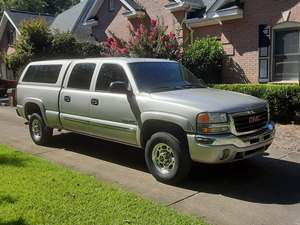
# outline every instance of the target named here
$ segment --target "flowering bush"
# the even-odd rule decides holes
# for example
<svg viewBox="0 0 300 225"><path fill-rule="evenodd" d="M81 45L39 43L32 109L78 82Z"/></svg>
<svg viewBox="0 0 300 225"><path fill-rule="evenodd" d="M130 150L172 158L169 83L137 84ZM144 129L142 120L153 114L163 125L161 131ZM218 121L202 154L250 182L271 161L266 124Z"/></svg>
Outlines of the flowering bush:
<svg viewBox="0 0 300 225"><path fill-rule="evenodd" d="M149 26L141 22L135 29L131 26L128 27L130 33L130 37L127 42L116 36L115 34L111 33L111 37L107 39L105 44L108 50L108 54L114 56L127 56L134 57L157 58L164 58L176 60L180 60L181 56L180 47L178 42L174 33L171 32L166 35L167 27L165 26L157 20L151 19Z"/></svg>

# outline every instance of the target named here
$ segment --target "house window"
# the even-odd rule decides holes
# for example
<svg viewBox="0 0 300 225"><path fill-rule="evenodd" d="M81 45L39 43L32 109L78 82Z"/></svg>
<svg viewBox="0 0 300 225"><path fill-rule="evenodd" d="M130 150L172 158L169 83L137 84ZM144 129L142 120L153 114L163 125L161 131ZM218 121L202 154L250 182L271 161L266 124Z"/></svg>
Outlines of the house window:
<svg viewBox="0 0 300 225"><path fill-rule="evenodd" d="M109 11L113 12L114 10L115 12L115 0L108 0L108 7Z"/></svg>
<svg viewBox="0 0 300 225"><path fill-rule="evenodd" d="M15 31L14 33L13 29L8 29L7 33L7 37L8 45L10 46L14 46L15 42Z"/></svg>
<svg viewBox="0 0 300 225"><path fill-rule="evenodd" d="M287 29L289 30L280 30L275 32L274 43L274 66L273 81L299 81L300 71L300 30L293 30Z"/></svg>

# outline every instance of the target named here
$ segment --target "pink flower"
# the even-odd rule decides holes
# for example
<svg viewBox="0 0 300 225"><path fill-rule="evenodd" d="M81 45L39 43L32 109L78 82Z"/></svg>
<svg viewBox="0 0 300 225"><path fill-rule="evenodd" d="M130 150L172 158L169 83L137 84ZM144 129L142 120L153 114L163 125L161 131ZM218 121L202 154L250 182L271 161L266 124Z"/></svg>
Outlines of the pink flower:
<svg viewBox="0 0 300 225"><path fill-rule="evenodd" d="M128 49L126 48L117 48L118 53L124 55L128 53Z"/></svg>
<svg viewBox="0 0 300 225"><path fill-rule="evenodd" d="M172 39L176 38L175 37L175 34L172 32L170 32L168 36Z"/></svg>
<svg viewBox="0 0 300 225"><path fill-rule="evenodd" d="M150 22L151 26L152 27L156 27L157 25L157 20L153 19L152 18Z"/></svg>

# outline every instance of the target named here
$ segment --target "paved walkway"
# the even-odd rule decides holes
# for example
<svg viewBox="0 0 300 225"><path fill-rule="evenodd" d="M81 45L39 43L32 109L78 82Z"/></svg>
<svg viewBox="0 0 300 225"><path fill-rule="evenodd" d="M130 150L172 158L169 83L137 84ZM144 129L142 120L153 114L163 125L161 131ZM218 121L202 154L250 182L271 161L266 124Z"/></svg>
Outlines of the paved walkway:
<svg viewBox="0 0 300 225"><path fill-rule="evenodd" d="M37 146L33 144L29 136L28 127L24 124L24 120L17 117L13 109L6 107L0 107L0 143L12 146L20 150L71 168L96 177L107 182L114 184L153 200L172 207L182 212L205 218L209 222L219 225L300 225L300 126L279 126L275 143L270 148L269 155L245 161L227 165L212 166L204 165L195 165L189 180L179 187L169 186L156 182L147 171L143 156L143 152L132 148L70 133L56 134L54 143L50 148Z"/></svg>

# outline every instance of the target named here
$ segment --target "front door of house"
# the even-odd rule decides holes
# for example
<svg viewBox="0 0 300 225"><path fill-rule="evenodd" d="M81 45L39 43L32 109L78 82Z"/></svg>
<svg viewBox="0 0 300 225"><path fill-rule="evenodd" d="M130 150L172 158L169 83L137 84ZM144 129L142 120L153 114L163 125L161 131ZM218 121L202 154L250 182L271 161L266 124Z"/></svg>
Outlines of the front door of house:
<svg viewBox="0 0 300 225"><path fill-rule="evenodd" d="M275 32L274 60L274 68L273 81L299 81L300 73L300 30L284 30Z"/></svg>

